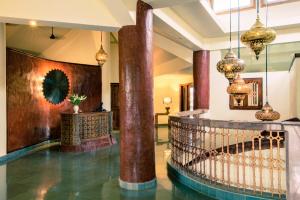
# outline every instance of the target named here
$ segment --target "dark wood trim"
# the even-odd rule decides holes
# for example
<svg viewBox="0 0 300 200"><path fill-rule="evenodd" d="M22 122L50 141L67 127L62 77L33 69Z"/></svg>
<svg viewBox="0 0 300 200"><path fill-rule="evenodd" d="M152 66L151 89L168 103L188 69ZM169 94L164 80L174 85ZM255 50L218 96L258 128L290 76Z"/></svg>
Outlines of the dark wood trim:
<svg viewBox="0 0 300 200"><path fill-rule="evenodd" d="M294 62L296 58L300 58L300 53L295 53L292 60L289 68L289 72L290 72L293 66Z"/></svg>
<svg viewBox="0 0 300 200"><path fill-rule="evenodd" d="M181 111L186 111L190 109L189 100L190 100L189 95L189 90L191 86L192 88L193 84L194 83L186 83L184 84L180 84L179 87L179 104L180 102L179 109ZM186 98L187 103L188 102L186 106L186 110L184 109L185 107L185 105L183 105L184 98ZM183 88L187 91L185 95L187 96L183 97L182 90L183 92Z"/></svg>
<svg viewBox="0 0 300 200"><path fill-rule="evenodd" d="M119 130L120 128L120 110L119 93L119 89L120 84L118 83L110 83L111 99L111 110L113 113L113 121L112 119L113 125L113 129L115 130ZM117 87L118 92L117 97L114 97L113 94L113 89L116 89Z"/></svg>

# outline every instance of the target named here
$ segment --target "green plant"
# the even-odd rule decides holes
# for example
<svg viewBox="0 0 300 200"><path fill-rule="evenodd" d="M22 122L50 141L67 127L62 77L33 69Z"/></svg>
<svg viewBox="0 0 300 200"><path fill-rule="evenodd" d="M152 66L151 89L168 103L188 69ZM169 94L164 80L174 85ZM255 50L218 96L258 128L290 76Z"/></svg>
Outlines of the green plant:
<svg viewBox="0 0 300 200"><path fill-rule="evenodd" d="M70 96L68 100L69 101L74 105L78 105L83 101L87 99L87 96L84 95L80 96L78 94L74 94Z"/></svg>

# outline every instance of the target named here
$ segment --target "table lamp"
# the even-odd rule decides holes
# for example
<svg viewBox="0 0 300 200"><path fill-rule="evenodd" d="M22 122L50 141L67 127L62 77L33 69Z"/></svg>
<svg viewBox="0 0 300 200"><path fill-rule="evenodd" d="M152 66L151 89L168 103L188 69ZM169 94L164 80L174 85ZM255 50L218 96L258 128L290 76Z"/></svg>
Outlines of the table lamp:
<svg viewBox="0 0 300 200"><path fill-rule="evenodd" d="M167 105L170 105L172 102L172 98L170 97L164 97L163 100L163 104L166 105L165 110L166 108L166 113L169 114L170 106Z"/></svg>

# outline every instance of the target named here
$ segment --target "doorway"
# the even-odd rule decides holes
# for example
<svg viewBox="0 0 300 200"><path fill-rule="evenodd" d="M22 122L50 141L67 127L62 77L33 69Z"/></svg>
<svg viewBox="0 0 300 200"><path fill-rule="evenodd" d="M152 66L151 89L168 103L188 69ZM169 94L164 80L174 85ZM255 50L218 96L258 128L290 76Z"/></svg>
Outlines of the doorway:
<svg viewBox="0 0 300 200"><path fill-rule="evenodd" d="M113 113L113 130L119 130L120 126L120 116L119 111L120 113L119 102L119 83L111 83L111 110Z"/></svg>

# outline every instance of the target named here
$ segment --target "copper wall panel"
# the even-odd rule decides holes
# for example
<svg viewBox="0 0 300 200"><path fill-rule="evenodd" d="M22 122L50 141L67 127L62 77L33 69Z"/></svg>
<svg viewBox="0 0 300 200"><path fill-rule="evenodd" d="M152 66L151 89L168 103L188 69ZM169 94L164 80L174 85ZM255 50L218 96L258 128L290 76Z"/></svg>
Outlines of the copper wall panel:
<svg viewBox="0 0 300 200"><path fill-rule="evenodd" d="M206 50L201 50L199 51L195 51L193 54L193 68L194 88L194 109L209 109L210 86L210 75L209 71L210 63L210 52Z"/></svg>
<svg viewBox="0 0 300 200"><path fill-rule="evenodd" d="M132 183L139 183L153 180L155 176L154 133L153 88L152 43L153 29L153 18L152 7L139 0L137 4L137 25L123 27L119 32L119 55L120 77L120 131L121 135L120 142L120 180Z"/></svg>
<svg viewBox="0 0 300 200"><path fill-rule="evenodd" d="M46 140L60 137L60 112L72 112L72 105L66 100L59 104L55 105L51 104L43 97L42 86L43 77L52 69L58 69L64 71L68 77L70 86L69 96L72 92L86 95L88 99L79 106L82 111L93 111L100 105L101 99L101 68L96 66L58 62L35 57L9 49L7 51L7 129L8 139L7 148L8 152L23 148L40 142Z"/></svg>

